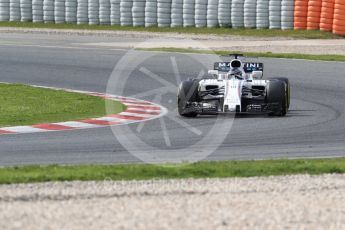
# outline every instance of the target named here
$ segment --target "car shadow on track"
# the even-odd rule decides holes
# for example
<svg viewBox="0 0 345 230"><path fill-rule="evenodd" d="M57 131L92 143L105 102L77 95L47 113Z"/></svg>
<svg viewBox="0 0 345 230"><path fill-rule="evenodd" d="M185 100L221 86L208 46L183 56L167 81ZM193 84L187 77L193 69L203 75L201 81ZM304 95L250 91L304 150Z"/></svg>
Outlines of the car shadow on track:
<svg viewBox="0 0 345 230"><path fill-rule="evenodd" d="M202 119L213 119L218 117L219 116L224 117L229 116L229 118L241 119L250 118L284 118L284 117L276 116L271 116L267 114L263 113L252 114L248 114L242 113L244 114L228 114L208 115L199 115L196 117L189 117L191 118L186 117L182 118L187 120ZM308 117L313 116L312 114L305 114L308 112L314 112L317 110L289 110L285 117Z"/></svg>
<svg viewBox="0 0 345 230"><path fill-rule="evenodd" d="M251 118L284 118L284 117L276 116L271 116L267 114L263 114L257 113L259 114L236 114L235 117L236 119ZM306 114L306 112L315 112L315 110L289 110L285 117L308 117L313 116L312 114Z"/></svg>

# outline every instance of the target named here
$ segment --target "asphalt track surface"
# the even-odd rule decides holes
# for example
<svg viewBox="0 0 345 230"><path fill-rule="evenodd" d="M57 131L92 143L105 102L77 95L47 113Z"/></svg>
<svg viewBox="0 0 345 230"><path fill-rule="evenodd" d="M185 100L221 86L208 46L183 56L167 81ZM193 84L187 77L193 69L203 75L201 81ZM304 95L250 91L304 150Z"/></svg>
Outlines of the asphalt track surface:
<svg viewBox="0 0 345 230"><path fill-rule="evenodd" d="M292 97L290 111L286 117L269 117L264 115L246 116L239 116L233 119L233 125L228 127L230 133L214 132L214 136L225 139L222 143L214 147L211 139L207 140L205 136L214 126L217 118L211 116L192 119L180 118L176 113L176 96L174 92L178 80L175 76L172 59L176 61L181 80L197 76L201 71L212 67L211 61L208 66L202 65L197 61L214 58L206 55L192 55L161 53L155 53L134 69L130 66L124 68L124 74L129 76L122 94L126 96L146 95L140 99L151 100L157 99L156 95L144 94L154 89L161 89L163 85L172 88L159 97L159 103L169 109L169 114L164 118L148 122L143 125L134 124L116 132L129 137L134 134L149 146L153 146L161 155L157 155L156 162L164 162L170 158L179 160L179 156L160 157L171 154L171 150L177 150L183 155L197 153L202 148L211 147L217 149L203 160L262 159L335 157L344 156L345 150L345 99L345 63L274 59L260 59L265 65L265 78L274 77L289 77L292 85ZM127 54L128 50L87 45L86 43L131 41L131 39L107 37L85 36L72 36L0 34L0 82L14 82L100 92L106 92L108 81L116 65ZM136 163L144 160L128 152L109 127L95 129L0 136L0 165L45 164ZM147 70L160 78L158 80L148 76ZM192 146L201 140L203 144L199 146Z"/></svg>

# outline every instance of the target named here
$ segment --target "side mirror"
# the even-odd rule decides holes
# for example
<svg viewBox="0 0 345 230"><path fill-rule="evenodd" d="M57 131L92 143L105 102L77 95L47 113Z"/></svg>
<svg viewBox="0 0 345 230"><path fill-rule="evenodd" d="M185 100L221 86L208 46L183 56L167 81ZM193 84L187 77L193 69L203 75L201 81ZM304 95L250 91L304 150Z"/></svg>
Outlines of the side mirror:
<svg viewBox="0 0 345 230"><path fill-rule="evenodd" d="M252 74L252 78L255 79L262 79L263 75L263 72L261 71L253 71Z"/></svg>
<svg viewBox="0 0 345 230"><path fill-rule="evenodd" d="M209 69L208 74L213 75L218 75L218 70L210 70Z"/></svg>

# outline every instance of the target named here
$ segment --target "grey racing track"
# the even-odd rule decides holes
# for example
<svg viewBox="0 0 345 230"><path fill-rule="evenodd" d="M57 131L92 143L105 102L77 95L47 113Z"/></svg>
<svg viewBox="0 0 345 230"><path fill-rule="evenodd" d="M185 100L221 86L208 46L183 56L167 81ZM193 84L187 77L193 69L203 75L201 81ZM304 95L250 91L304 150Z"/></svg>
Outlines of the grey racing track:
<svg viewBox="0 0 345 230"><path fill-rule="evenodd" d="M331 157L343 156L345 152L345 99L345 63L276 59L260 59L265 65L265 78L274 77L289 77L292 85L292 96L290 112L283 118L261 115L236 117L228 134L218 133L214 135L226 135L224 142L210 155L204 160L261 159ZM95 46L96 42L137 42L136 38L81 36L71 36L19 34L8 34L2 33L0 37L0 81L68 88L72 89L105 92L109 78L115 66L129 50ZM130 154L114 136L112 130L108 127L70 131L0 136L0 165L45 164L135 163L142 161ZM169 117L152 121L140 127L136 124L130 125L129 129L136 133L145 143L158 149L180 149L182 153L187 147L200 139L214 124L216 117L201 117L194 119L179 118L175 111L176 107L176 95L171 92L163 96L159 102L169 110ZM164 80L159 82L138 70L124 69L130 74L123 95L129 96L141 94L160 87L167 82L177 85L171 61L173 57L176 61L181 79L197 76L202 68L205 71L213 65L202 66L196 61L206 58L206 55L191 55L164 53L156 53L140 65ZM204 145L213 144L204 139ZM148 95L144 100L153 100ZM196 146L191 151L199 151ZM165 128L161 128L163 119ZM167 145L167 137L171 145Z"/></svg>

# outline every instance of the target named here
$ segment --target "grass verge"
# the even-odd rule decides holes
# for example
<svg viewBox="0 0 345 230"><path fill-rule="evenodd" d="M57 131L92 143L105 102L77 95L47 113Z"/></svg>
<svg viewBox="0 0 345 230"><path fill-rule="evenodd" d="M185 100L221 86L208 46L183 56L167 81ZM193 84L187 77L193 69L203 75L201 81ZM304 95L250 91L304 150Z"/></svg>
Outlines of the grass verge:
<svg viewBox="0 0 345 230"><path fill-rule="evenodd" d="M105 115L105 102L101 97L90 96L78 93L67 92L60 90L54 90L34 87L18 84L0 84L0 127L19 125L30 125L39 123L54 122L58 122L98 117ZM113 106L112 113L117 113L122 112L126 107L122 104L115 101L110 101L111 105Z"/></svg>
<svg viewBox="0 0 345 230"><path fill-rule="evenodd" d="M73 180L83 181L122 180L138 180L161 179L205 178L251 177L258 176L274 176L283 175L306 174L315 175L331 173L345 173L345 158L340 158L336 159L323 159L301 160L275 160L253 161L233 161L211 162L201 162L190 164L175 165L171 164L165 165L142 165L138 164L124 165L92 165L70 166L59 166L55 165L47 166L26 166L20 167L0 168L0 184L27 183L57 181L75 181Z"/></svg>
<svg viewBox="0 0 345 230"><path fill-rule="evenodd" d="M276 58L299 59L309 60L328 61L334 61L345 62L345 55L319 55L309 54L287 53L283 53L261 52L252 52L230 51L222 51L202 50L194 49L178 48L164 47L162 48L138 48L137 50L147 51L162 52L186 53L207 54L226 55L230 53L240 53L246 56L247 57L257 57Z"/></svg>
<svg viewBox="0 0 345 230"><path fill-rule="evenodd" d="M156 32L160 33L171 32L175 33L198 34L230 35L248 36L261 37L287 37L299 39L331 39L342 38L341 36L335 35L329 32L325 32L314 30L310 31L302 30L288 30L250 29L241 29L219 28L201 28L189 27L185 28L181 27L173 28L165 28L151 27L147 28L143 27L116 26L104 25L87 25L65 24L52 24L24 22L0 22L0 27L7 27L30 28L39 28L62 29L70 29L93 30L122 31Z"/></svg>

